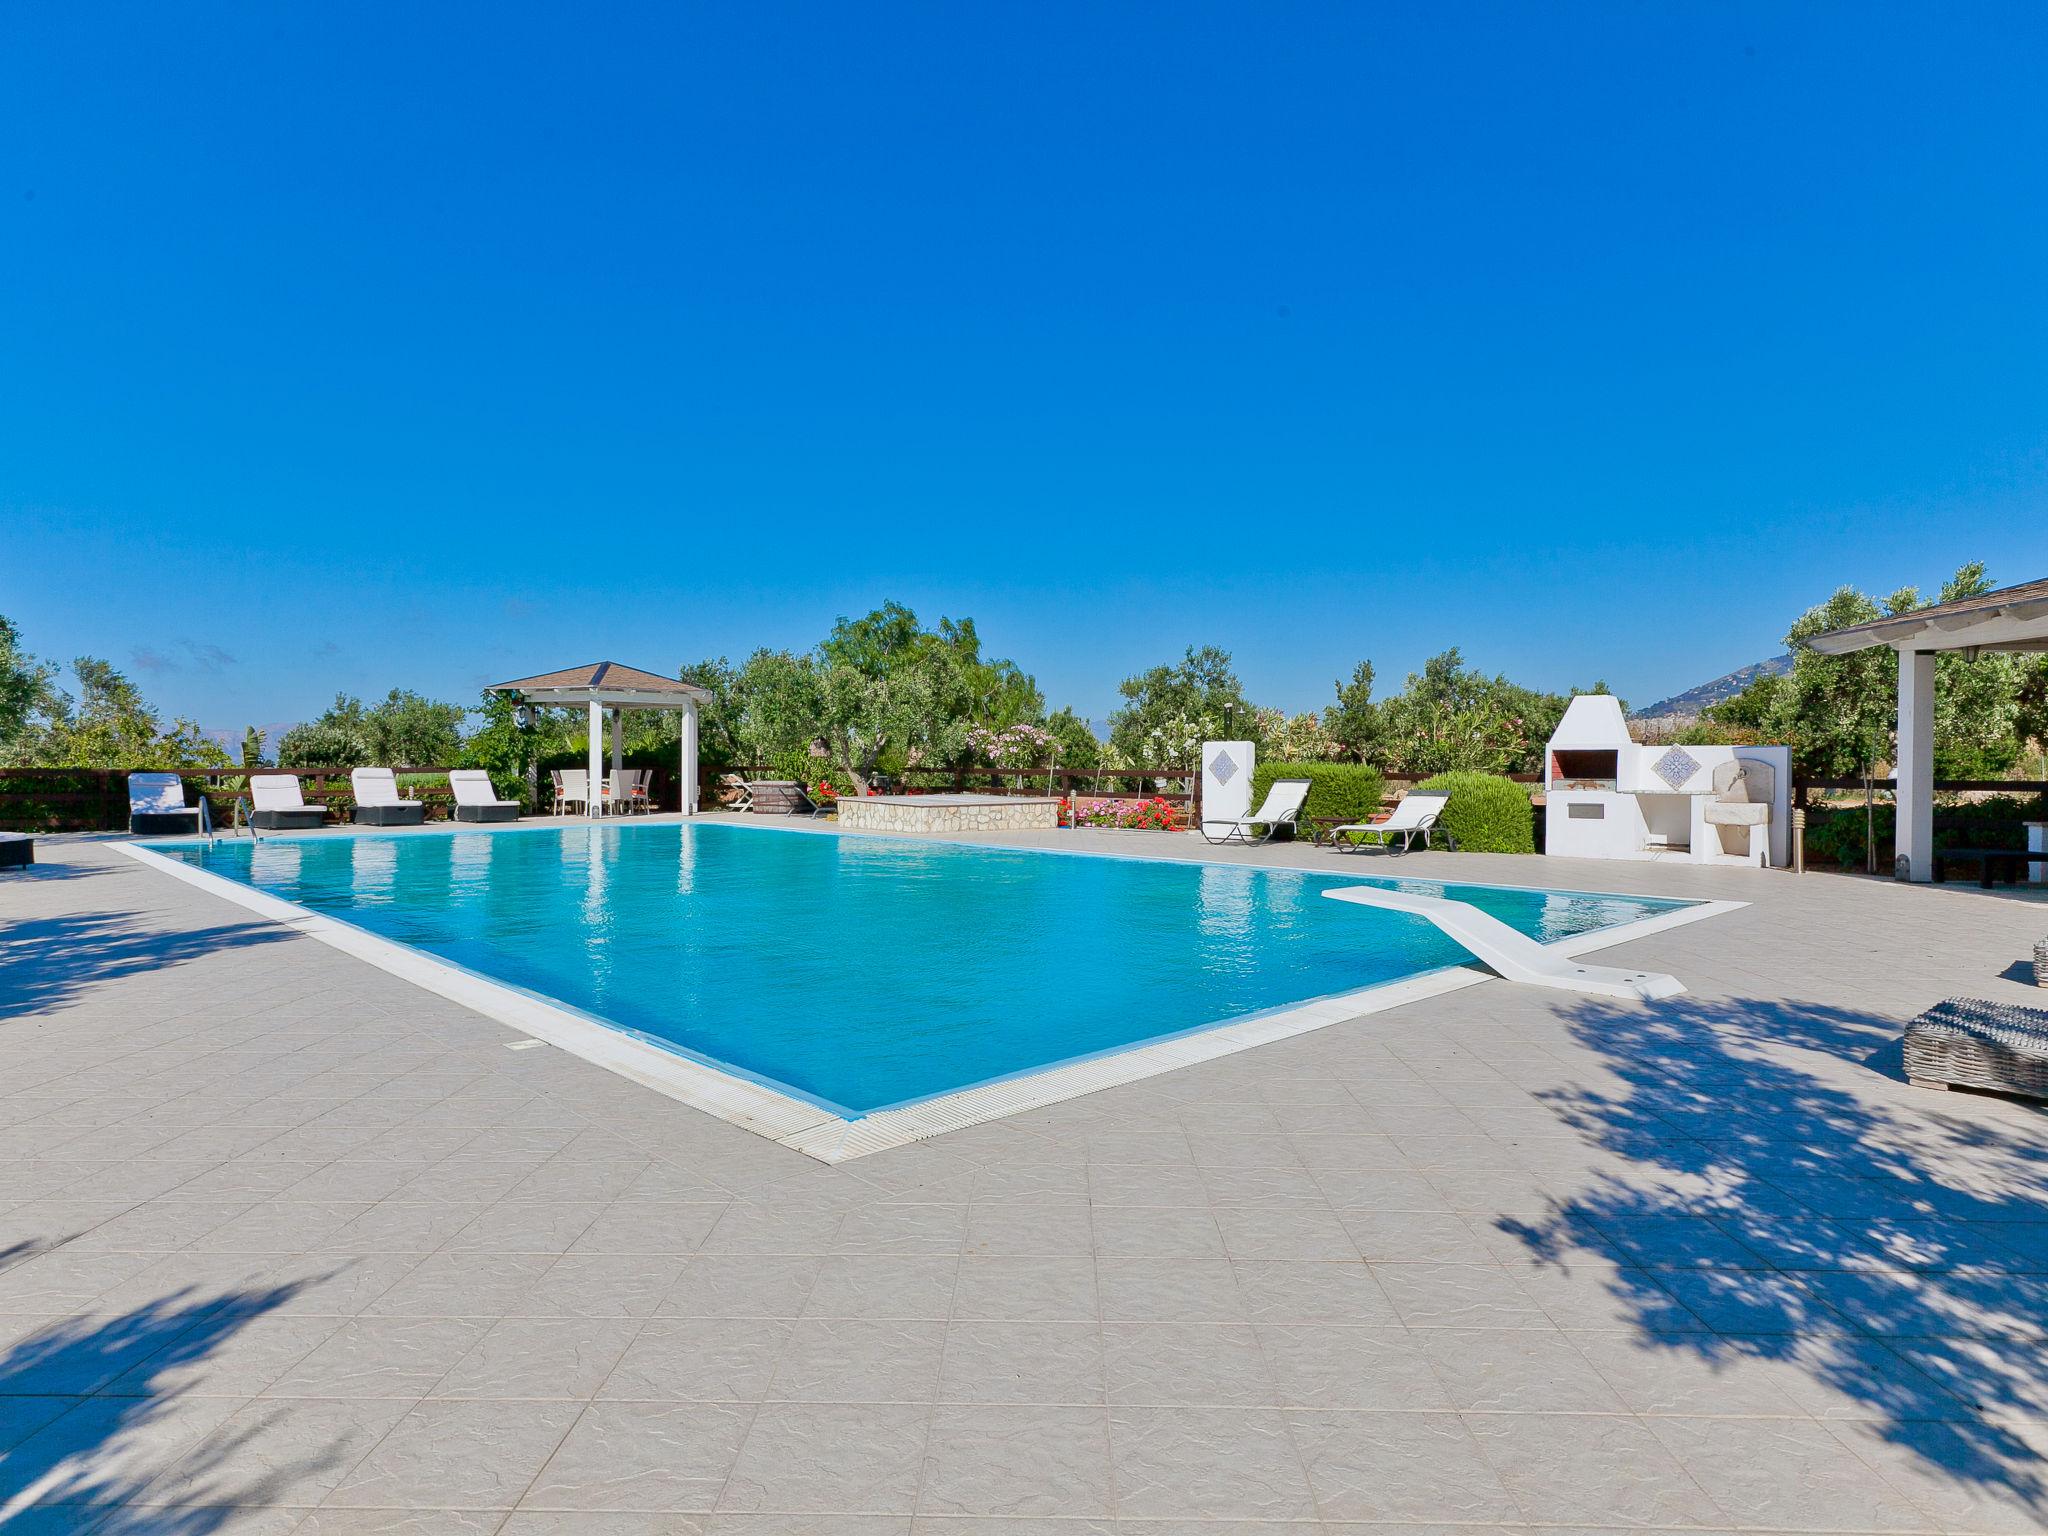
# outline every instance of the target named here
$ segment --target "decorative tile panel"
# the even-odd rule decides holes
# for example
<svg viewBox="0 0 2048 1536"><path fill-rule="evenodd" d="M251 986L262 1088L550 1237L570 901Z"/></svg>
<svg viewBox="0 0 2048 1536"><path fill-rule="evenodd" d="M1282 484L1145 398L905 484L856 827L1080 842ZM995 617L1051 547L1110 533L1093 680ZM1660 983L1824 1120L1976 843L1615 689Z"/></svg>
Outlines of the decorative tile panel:
<svg viewBox="0 0 2048 1536"><path fill-rule="evenodd" d="M1211 761L1210 772L1219 784L1228 784L1241 770L1227 750L1220 750Z"/></svg>
<svg viewBox="0 0 2048 1536"><path fill-rule="evenodd" d="M1658 758L1651 770L1674 791L1678 790L1690 779L1700 771L1701 763L1681 747L1673 746Z"/></svg>

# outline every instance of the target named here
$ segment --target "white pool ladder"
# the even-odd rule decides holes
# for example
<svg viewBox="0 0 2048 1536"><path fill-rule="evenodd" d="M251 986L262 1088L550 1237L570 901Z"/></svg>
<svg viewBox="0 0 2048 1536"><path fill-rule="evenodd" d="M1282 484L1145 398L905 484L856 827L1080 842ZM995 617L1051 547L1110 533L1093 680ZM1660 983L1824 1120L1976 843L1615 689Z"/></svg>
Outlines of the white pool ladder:
<svg viewBox="0 0 2048 1536"><path fill-rule="evenodd" d="M1502 977L1516 983L1598 996L1650 1000L1680 995L1687 989L1675 977L1662 973L1583 965L1532 939L1467 902L1418 895L1377 887L1345 887L1323 891L1328 898L1421 916Z"/></svg>

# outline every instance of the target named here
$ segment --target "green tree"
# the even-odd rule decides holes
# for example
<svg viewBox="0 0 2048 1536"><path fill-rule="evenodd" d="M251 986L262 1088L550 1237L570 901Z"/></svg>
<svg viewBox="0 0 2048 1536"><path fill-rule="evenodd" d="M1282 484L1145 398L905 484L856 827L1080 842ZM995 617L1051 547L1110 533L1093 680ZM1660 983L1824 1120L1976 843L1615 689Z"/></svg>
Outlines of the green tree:
<svg viewBox="0 0 2048 1536"><path fill-rule="evenodd" d="M455 759L461 766L485 769L495 782L530 781L541 753L560 739L565 721L552 719L553 711L531 711L528 723L521 724L519 703L506 695L485 692L476 711L481 721L464 741Z"/></svg>
<svg viewBox="0 0 2048 1536"><path fill-rule="evenodd" d="M1427 775L1464 770L1496 774L1531 771L1568 703L1567 696L1534 691L1466 665L1458 647L1428 659L1421 673L1409 675L1403 692L1378 706L1380 752L1385 765L1397 772Z"/></svg>
<svg viewBox="0 0 2048 1536"><path fill-rule="evenodd" d="M2017 763L2024 742L2018 727L2027 663L2012 653L1986 652L1974 657L1958 651L1940 653L1936 662L1934 766L1937 778L1986 779L2006 776ZM1983 561L1964 564L1944 586L1937 601L1945 603L1981 596L1995 589Z"/></svg>
<svg viewBox="0 0 2048 1536"><path fill-rule="evenodd" d="M17 626L0 615L0 763L11 762L28 749L32 738L46 721L56 698L53 669L32 656L23 646Z"/></svg>
<svg viewBox="0 0 2048 1536"><path fill-rule="evenodd" d="M1119 684L1119 692L1126 704L1110 715L1111 745L1121 761L1133 767L1157 767L1180 775L1197 771L1202 741L1230 738L1233 732L1252 732L1257 723L1228 653L1214 646L1189 647L1180 663L1156 666Z"/></svg>
<svg viewBox="0 0 2048 1536"><path fill-rule="evenodd" d="M241 745L241 766L248 770L269 766L265 755L263 733L253 725L246 728Z"/></svg>
<svg viewBox="0 0 2048 1536"><path fill-rule="evenodd" d="M1381 724L1379 706L1373 701L1374 669L1370 660L1356 663L1349 683L1339 681L1335 684L1336 702L1324 719L1324 727L1339 746L1345 759L1357 762L1376 761L1381 745Z"/></svg>
<svg viewBox="0 0 2048 1536"><path fill-rule="evenodd" d="M803 753L824 730L824 707L819 665L811 656L763 648L750 655L733 685L731 705L739 762L771 765L783 763Z"/></svg>
<svg viewBox="0 0 2048 1536"><path fill-rule="evenodd" d="M1896 757L1898 654L1883 645L1832 657L1807 650L1802 642L1822 632L1909 613L1928 605L1915 587L1900 588L1881 603L1845 585L1794 623L1786 638L1794 653L1793 668L1776 689L1746 689L1739 713L1718 705L1714 717L1732 725L1755 721L1764 736L1792 744L1797 770L1816 777L1863 777ZM2028 704L2029 662L2018 656L1993 652L1974 657L1949 651L1936 660L1934 771L1939 778L1998 778L2012 771L2031 732ZM1944 583L1938 602L1960 601L1994 589L1982 562L1969 562Z"/></svg>
<svg viewBox="0 0 2048 1536"><path fill-rule="evenodd" d="M1785 640L1795 659L1773 699L1769 726L1792 745L1796 770L1817 777L1867 777L1891 755L1896 712L1897 654L1881 646L1833 657L1805 649L1804 642L1817 634L1871 621L1920 606L1916 591L1904 588L1882 604L1845 585L1824 602L1808 610L1789 628Z"/></svg>
<svg viewBox="0 0 2048 1536"><path fill-rule="evenodd" d="M358 766L429 767L453 764L460 754L466 713L462 706L434 701L412 691L393 688L382 702L367 708L353 696L340 694L321 716L287 730L278 745L278 762L285 768L352 768Z"/></svg>
<svg viewBox="0 0 2048 1536"><path fill-rule="evenodd" d="M431 700L414 691L394 688L383 701L369 710L365 717L377 763L384 765L423 767L452 765L459 754L467 711L459 705Z"/></svg>
<svg viewBox="0 0 2048 1536"><path fill-rule="evenodd" d="M955 626L931 633L921 629L910 609L893 602L858 620L841 619L819 650L819 737L833 766L863 792L882 771L953 766L967 756L975 702L973 668L979 656Z"/></svg>
<svg viewBox="0 0 2048 1536"><path fill-rule="evenodd" d="M164 732L159 717L124 674L102 659L86 656L74 660L71 671L79 690L76 698L53 689L43 708L46 722L25 744L25 761L35 766L125 769L222 769L234 766L231 757L194 723L180 717Z"/></svg>
<svg viewBox="0 0 2048 1536"><path fill-rule="evenodd" d="M280 768L348 768L375 764L376 752L361 700L339 693L332 704L315 720L294 725L281 736L276 754Z"/></svg>
<svg viewBox="0 0 2048 1536"><path fill-rule="evenodd" d="M1063 707L1046 718L1045 728L1056 744L1058 767L1078 772L1092 771L1102 765L1102 745L1088 721L1080 718L1071 707Z"/></svg>

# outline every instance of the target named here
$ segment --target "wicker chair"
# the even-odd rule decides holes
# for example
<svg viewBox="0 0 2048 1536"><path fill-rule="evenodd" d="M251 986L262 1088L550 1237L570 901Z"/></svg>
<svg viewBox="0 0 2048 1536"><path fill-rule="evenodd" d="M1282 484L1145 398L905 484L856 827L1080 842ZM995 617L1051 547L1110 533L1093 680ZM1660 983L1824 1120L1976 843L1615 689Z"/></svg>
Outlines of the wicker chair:
<svg viewBox="0 0 2048 1536"><path fill-rule="evenodd" d="M1905 1073L1912 1085L1929 1088L1967 1087L2048 1100L2048 1012L1976 999L1950 998L1911 1021L1904 1032Z"/></svg>

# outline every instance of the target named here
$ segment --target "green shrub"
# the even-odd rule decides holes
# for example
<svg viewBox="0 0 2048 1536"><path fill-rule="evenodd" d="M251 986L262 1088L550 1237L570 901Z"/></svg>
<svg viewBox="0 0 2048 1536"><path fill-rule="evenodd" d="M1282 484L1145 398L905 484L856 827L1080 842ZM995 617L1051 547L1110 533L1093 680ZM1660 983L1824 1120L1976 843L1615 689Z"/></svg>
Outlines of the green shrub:
<svg viewBox="0 0 2048 1536"><path fill-rule="evenodd" d="M1893 863L1896 828L1896 807L1887 801L1876 804L1867 816L1861 801L1810 807L1805 836L1807 862L1819 865L1832 863L1846 869L1863 869L1866 864L1867 831L1874 830L1878 848L1878 869L1888 873ZM1936 849L1956 847L2023 848L2026 843L2025 823L2048 815L2048 798L1993 795L1977 801L1937 801L1934 813Z"/></svg>
<svg viewBox="0 0 2048 1536"><path fill-rule="evenodd" d="M1311 786L1301 813L1303 818L1339 817L1346 821L1368 821L1380 811L1385 784L1379 770L1366 765L1328 762L1291 763L1265 761L1256 765L1251 790L1252 810L1259 808L1272 784L1278 779L1309 779Z"/></svg>
<svg viewBox="0 0 2048 1536"><path fill-rule="evenodd" d="M1418 791L1448 791L1450 796L1436 826L1439 833L1448 833L1460 851L1534 854L1534 816L1529 787L1499 776L1478 772L1461 771L1438 774L1416 785Z"/></svg>

